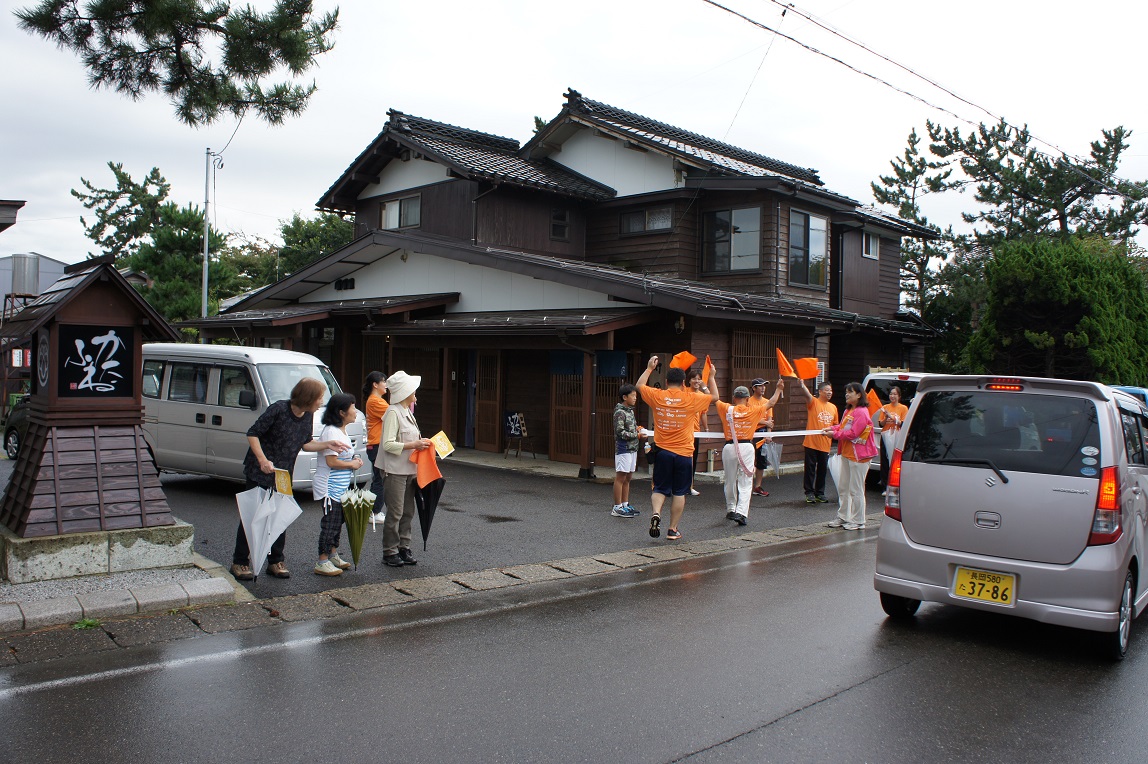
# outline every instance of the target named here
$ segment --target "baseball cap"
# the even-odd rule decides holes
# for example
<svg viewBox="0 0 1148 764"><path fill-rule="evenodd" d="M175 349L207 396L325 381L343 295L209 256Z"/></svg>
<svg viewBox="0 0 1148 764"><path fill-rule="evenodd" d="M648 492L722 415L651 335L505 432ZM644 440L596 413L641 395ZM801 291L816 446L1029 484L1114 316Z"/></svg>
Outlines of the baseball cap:
<svg viewBox="0 0 1148 764"><path fill-rule="evenodd" d="M753 379L750 384L750 386L766 385L767 383L765 379L759 377Z"/></svg>
<svg viewBox="0 0 1148 764"><path fill-rule="evenodd" d="M733 398L749 398L750 394L749 390L744 386L739 386L734 389L733 394Z"/></svg>

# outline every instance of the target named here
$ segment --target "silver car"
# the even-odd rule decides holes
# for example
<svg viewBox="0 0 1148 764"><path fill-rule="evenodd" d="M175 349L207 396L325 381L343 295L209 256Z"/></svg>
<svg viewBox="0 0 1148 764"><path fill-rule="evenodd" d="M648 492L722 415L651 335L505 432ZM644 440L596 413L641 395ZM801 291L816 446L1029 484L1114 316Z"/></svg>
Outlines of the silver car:
<svg viewBox="0 0 1148 764"><path fill-rule="evenodd" d="M1002 378L967 376L924 377L898 441L890 471L885 512L887 518L880 528L874 584L886 613L893 618L911 618L923 601L951 604L1100 632L1105 650L1118 659L1127 651L1132 620L1148 605L1148 582L1141 575L1148 518L1148 409L1140 400L1097 383L1035 378Z"/></svg>

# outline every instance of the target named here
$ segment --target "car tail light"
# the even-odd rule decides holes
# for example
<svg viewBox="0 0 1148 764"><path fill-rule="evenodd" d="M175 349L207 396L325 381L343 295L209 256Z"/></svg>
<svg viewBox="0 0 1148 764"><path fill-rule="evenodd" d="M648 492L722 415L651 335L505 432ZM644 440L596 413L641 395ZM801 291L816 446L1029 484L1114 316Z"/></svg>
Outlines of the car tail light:
<svg viewBox="0 0 1148 764"><path fill-rule="evenodd" d="M1115 542L1122 534L1119 493L1116 470L1116 466L1102 468L1099 484L1099 492L1088 545L1103 545Z"/></svg>
<svg viewBox="0 0 1148 764"><path fill-rule="evenodd" d="M902 451L899 449L895 451L889 466L888 478L886 484L885 507L885 516L901 522L901 510L899 492L901 479Z"/></svg>
<svg viewBox="0 0 1148 764"><path fill-rule="evenodd" d="M994 378L985 386L987 390L1014 392L1024 391L1023 380L1019 378Z"/></svg>

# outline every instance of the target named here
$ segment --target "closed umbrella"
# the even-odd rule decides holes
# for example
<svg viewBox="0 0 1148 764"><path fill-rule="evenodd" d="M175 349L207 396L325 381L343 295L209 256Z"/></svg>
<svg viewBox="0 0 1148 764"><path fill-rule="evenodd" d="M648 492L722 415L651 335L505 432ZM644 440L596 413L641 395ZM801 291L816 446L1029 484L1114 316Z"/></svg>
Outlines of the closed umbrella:
<svg viewBox="0 0 1148 764"><path fill-rule="evenodd" d="M358 487L357 480L352 480L352 487L345 492L341 500L343 511L343 516L353 559L356 569L360 558L367 525L372 521L374 506L376 495L371 491Z"/></svg>
<svg viewBox="0 0 1148 764"><path fill-rule="evenodd" d="M297 503L292 497L274 490L256 487L236 494L238 509L249 547L251 566L256 579L266 560L273 543L302 512Z"/></svg>
<svg viewBox="0 0 1148 764"><path fill-rule="evenodd" d="M424 552L427 547L427 540L440 496L445 485L445 481L437 465L435 448L429 448L415 451L409 459L417 465L416 485L414 495L424 542Z"/></svg>

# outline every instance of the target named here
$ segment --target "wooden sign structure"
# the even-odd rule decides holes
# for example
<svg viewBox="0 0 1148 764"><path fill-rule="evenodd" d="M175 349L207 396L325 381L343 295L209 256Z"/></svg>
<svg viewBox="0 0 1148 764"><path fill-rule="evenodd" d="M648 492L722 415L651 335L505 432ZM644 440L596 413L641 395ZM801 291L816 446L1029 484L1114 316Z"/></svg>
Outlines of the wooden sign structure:
<svg viewBox="0 0 1148 764"><path fill-rule="evenodd" d="M33 356L32 392L29 401L29 428L0 506L0 522L18 536L26 538L72 533L149 527L175 524L142 431L142 344L144 340L179 341L179 335L116 270L110 258L100 258L69 266L63 277L0 328L0 343L9 344L32 338Z"/></svg>

